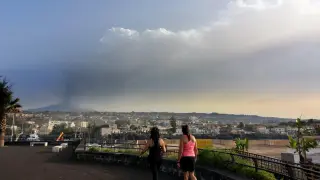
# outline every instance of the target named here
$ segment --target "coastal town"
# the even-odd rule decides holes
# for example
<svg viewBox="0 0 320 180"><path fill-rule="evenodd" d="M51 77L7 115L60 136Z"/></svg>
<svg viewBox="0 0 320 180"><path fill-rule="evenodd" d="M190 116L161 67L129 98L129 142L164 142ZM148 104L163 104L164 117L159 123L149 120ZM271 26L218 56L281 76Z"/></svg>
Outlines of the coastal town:
<svg viewBox="0 0 320 180"><path fill-rule="evenodd" d="M7 114L7 136L17 135L22 133L27 135L31 133L36 133L41 136L45 136L53 134L59 134L60 132L56 132L58 126L61 131L72 133L79 132L86 132L95 129L95 134L99 139L109 135L126 134L140 134L147 133L152 126L158 126L162 135L168 138L182 134L180 126L187 123L190 127L191 133L197 136L201 137L225 139L232 139L237 136L246 137L250 137L253 139L287 139L287 135L294 136L298 130L294 125L295 119L285 119L243 115L235 115L212 113L205 114L203 113L169 113L165 112L159 113L135 112L124 113L110 112L25 112L16 114ZM305 120L304 130L311 135L318 135L320 132L320 121L312 119Z"/></svg>

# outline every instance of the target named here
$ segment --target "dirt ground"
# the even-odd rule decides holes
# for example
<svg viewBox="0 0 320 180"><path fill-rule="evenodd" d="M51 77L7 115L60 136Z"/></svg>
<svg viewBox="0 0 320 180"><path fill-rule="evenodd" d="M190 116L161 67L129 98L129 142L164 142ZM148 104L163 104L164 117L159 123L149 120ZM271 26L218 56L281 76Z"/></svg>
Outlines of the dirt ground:
<svg viewBox="0 0 320 180"><path fill-rule="evenodd" d="M17 146L0 148L0 169L1 177L5 180L89 180L133 180L131 179L147 180L151 179L151 173L148 171L136 169L128 167L118 166L104 165L81 163L77 162L59 161L55 160L55 154L51 153L50 147L39 147ZM163 173L161 179L172 179L172 177L166 177Z"/></svg>
<svg viewBox="0 0 320 180"><path fill-rule="evenodd" d="M252 145L254 146L249 146L249 152L252 153L267 156L281 159L281 153L283 152L287 152L287 147L285 146L278 146L272 145L274 146L262 145ZM235 148L233 147L235 146L228 146L224 145L214 144L214 148L225 149ZM178 149L178 145L176 144L169 144L170 148L168 148L169 150L172 149ZM174 146L176 147L173 147Z"/></svg>
<svg viewBox="0 0 320 180"><path fill-rule="evenodd" d="M258 145L254 146L250 146L249 148L249 152L252 153L267 156L271 157L280 158L282 152L287 152L287 147L283 146L275 146L261 145ZM233 148L231 147L220 145L213 145L217 148Z"/></svg>

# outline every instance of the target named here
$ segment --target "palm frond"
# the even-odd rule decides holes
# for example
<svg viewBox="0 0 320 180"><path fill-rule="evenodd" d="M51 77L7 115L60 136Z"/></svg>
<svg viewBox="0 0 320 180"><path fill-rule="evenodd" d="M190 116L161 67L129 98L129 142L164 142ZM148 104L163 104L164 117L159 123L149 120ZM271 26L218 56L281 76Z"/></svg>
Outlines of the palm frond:
<svg viewBox="0 0 320 180"><path fill-rule="evenodd" d="M6 78L2 78L0 75L0 109L2 116L7 113L12 112L18 112L20 108L22 108L21 104L19 103L20 99L18 98L14 98L11 84L9 82Z"/></svg>
<svg viewBox="0 0 320 180"><path fill-rule="evenodd" d="M289 146L287 146L293 149L296 149L297 147L297 141L296 140L291 137L293 136L288 136L289 142Z"/></svg>
<svg viewBox="0 0 320 180"><path fill-rule="evenodd" d="M16 98L9 103L11 105L19 104L17 103L21 100L18 98Z"/></svg>
<svg viewBox="0 0 320 180"><path fill-rule="evenodd" d="M16 110L22 107L19 103L20 99L18 98L17 98L13 100L8 103L6 107L6 110L7 112L18 111Z"/></svg>

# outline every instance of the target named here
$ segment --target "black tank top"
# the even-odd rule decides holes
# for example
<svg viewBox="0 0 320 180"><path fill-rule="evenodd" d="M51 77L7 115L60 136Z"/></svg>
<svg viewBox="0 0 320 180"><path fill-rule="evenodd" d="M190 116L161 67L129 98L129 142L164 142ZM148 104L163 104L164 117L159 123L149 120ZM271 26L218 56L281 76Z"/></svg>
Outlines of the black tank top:
<svg viewBox="0 0 320 180"><path fill-rule="evenodd" d="M161 159L162 157L161 148L160 144L159 139L158 140L153 142L153 146L149 147L149 160L152 161L156 161Z"/></svg>

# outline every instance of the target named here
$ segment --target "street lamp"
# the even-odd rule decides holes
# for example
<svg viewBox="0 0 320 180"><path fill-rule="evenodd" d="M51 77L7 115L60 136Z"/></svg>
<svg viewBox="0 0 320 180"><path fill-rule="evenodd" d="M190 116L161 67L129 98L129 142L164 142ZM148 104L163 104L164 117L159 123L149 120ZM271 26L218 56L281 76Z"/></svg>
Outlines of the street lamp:
<svg viewBox="0 0 320 180"><path fill-rule="evenodd" d="M15 109L10 113L13 114L12 126L11 131L11 143L13 140L14 131L15 117L16 112L17 113L21 113L21 109L19 108Z"/></svg>
<svg viewBox="0 0 320 180"><path fill-rule="evenodd" d="M16 114L12 113L13 119L12 120L11 133L11 143L13 141L14 131L15 117L14 119L14 115Z"/></svg>

